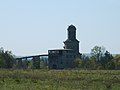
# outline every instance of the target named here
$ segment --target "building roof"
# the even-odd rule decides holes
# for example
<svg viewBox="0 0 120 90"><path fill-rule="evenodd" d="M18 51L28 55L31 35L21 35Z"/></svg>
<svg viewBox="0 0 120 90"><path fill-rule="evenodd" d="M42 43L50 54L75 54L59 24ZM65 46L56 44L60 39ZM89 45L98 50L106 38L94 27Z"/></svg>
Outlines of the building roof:
<svg viewBox="0 0 120 90"><path fill-rule="evenodd" d="M67 42L73 42L73 40L67 39L68 40L64 41L64 43ZM80 42L76 39L74 41Z"/></svg>
<svg viewBox="0 0 120 90"><path fill-rule="evenodd" d="M75 26L71 24L68 28L68 30L72 30L70 29L75 30L76 30L76 27Z"/></svg>
<svg viewBox="0 0 120 90"><path fill-rule="evenodd" d="M54 51L62 51L71 50L73 49L51 49Z"/></svg>

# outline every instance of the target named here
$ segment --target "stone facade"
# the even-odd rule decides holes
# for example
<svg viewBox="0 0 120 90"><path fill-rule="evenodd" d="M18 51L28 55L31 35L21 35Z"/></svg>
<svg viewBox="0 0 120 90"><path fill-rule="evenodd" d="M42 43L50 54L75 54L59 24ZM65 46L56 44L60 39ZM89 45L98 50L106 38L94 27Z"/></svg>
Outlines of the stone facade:
<svg viewBox="0 0 120 90"><path fill-rule="evenodd" d="M73 68L74 66L74 60L75 58L80 56L79 49L79 42L76 38L76 27L72 25L70 25L67 30L68 30L68 39L65 41L64 42L65 46L64 44L64 49L58 49L52 50L48 50L48 58L49 66L48 64L49 69L58 69Z"/></svg>

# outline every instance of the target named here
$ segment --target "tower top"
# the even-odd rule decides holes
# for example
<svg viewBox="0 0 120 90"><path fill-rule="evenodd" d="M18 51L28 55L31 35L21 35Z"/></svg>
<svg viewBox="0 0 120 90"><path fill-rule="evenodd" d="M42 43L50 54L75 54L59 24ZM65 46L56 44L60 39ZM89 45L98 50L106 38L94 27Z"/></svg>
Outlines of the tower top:
<svg viewBox="0 0 120 90"><path fill-rule="evenodd" d="M68 33L68 37L66 41L63 43L65 44L64 49L71 49L75 51L76 55L79 55L79 42L76 38L76 27L74 25L70 25L70 27L69 25L67 29Z"/></svg>
<svg viewBox="0 0 120 90"><path fill-rule="evenodd" d="M76 27L75 26L71 24L68 28L68 30L76 30Z"/></svg>
<svg viewBox="0 0 120 90"><path fill-rule="evenodd" d="M76 40L76 27L73 25L68 26L68 30L67 28L68 32L68 39L73 41Z"/></svg>

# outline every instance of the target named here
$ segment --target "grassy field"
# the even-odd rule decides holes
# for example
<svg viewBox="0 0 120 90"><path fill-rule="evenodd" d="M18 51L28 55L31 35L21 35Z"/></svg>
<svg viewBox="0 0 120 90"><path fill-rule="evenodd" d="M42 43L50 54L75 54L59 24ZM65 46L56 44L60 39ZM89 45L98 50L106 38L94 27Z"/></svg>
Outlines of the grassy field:
<svg viewBox="0 0 120 90"><path fill-rule="evenodd" d="M120 70L107 70L109 71L105 70L12 70L0 69L0 90L120 90Z"/></svg>

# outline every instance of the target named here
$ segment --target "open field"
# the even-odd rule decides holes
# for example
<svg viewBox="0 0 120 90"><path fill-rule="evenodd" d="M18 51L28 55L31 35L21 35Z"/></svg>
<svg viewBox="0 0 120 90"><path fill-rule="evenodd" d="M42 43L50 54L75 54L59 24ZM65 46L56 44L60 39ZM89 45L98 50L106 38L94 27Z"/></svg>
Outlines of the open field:
<svg viewBox="0 0 120 90"><path fill-rule="evenodd" d="M120 90L120 70L100 70L12 70L0 69L0 90Z"/></svg>

